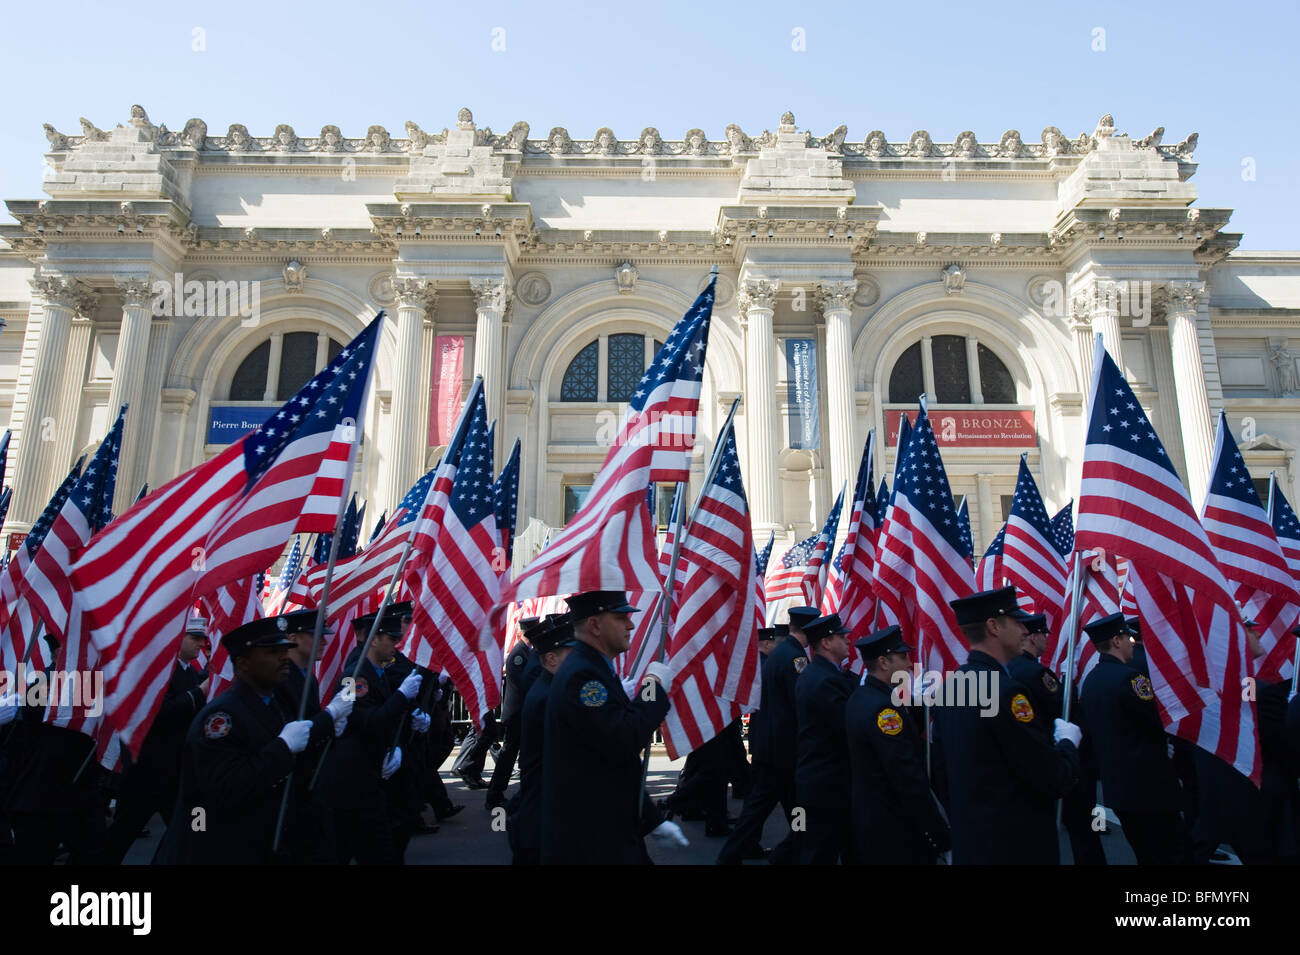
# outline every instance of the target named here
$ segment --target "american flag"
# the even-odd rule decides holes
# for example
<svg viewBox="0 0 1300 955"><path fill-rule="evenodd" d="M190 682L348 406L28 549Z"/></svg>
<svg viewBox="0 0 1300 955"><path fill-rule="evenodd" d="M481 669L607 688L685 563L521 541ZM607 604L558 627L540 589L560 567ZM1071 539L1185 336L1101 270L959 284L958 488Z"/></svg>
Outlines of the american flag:
<svg viewBox="0 0 1300 955"><path fill-rule="evenodd" d="M1270 491L1269 508L1270 520L1282 551L1295 580L1300 583L1300 520L1277 483L1276 474L1271 474L1270 479Z"/></svg>
<svg viewBox="0 0 1300 955"><path fill-rule="evenodd" d="M36 635L40 622L28 602L18 598L22 581L79 478L85 457L77 461L19 547L0 578L0 661L7 672L15 673L24 659L37 668L45 669L49 664L44 646Z"/></svg>
<svg viewBox="0 0 1300 955"><path fill-rule="evenodd" d="M876 541L880 520L873 478L875 435L874 429L868 436L856 479L851 516L845 540L835 558L821 606L822 614L838 613L852 641L870 632L875 620L876 599L872 584L876 557Z"/></svg>
<svg viewBox="0 0 1300 955"><path fill-rule="evenodd" d="M1225 414L1220 413L1210 481L1201 517L1211 546L1215 549L1230 584L1235 587L1233 595L1247 616L1257 621L1264 655L1257 662L1246 660L1262 680L1275 681L1291 677L1296 638L1291 632L1300 614L1300 595L1268 514L1260 500L1245 463L1228 428Z"/></svg>
<svg viewBox="0 0 1300 955"><path fill-rule="evenodd" d="M845 491L841 489L828 515L821 532L798 543L786 551L781 560L781 567L768 574L765 584L769 601L793 597L802 599L805 605L815 607L820 603L829 565L827 557L837 532Z"/></svg>
<svg viewBox="0 0 1300 955"><path fill-rule="evenodd" d="M265 608L267 616L275 616L284 612L289 593L302 568L303 552L300 536L295 536L290 552L284 563Z"/></svg>
<svg viewBox="0 0 1300 955"><path fill-rule="evenodd" d="M367 542L372 542L378 538L384 527L387 519L387 511L382 512Z"/></svg>
<svg viewBox="0 0 1300 955"><path fill-rule="evenodd" d="M266 616L256 583L256 577L247 577L223 585L214 593L200 598L201 611L208 621L207 634L212 647L212 655L209 668L210 678L207 697L210 701L225 691L234 680L233 667L225 647L220 642L222 636L250 621Z"/></svg>
<svg viewBox="0 0 1300 955"><path fill-rule="evenodd" d="M1002 566L1004 550L1004 544L1007 527L1005 522L989 545L979 562L975 572L976 583L980 592L999 588L1005 585L1005 577Z"/></svg>
<svg viewBox="0 0 1300 955"><path fill-rule="evenodd" d="M1074 551L1068 559L1071 581L1076 572L1082 576L1080 608L1073 636L1075 643L1075 667L1071 678L1077 686L1086 678L1097 661L1097 650L1081 628L1095 620L1121 611L1120 582L1116 559L1112 556L1095 550ZM1054 673L1065 674L1069 641L1064 638L1072 617L1074 590L1067 586L1066 600L1062 612L1061 624L1050 631L1048 643L1044 653L1045 663Z"/></svg>
<svg viewBox="0 0 1300 955"><path fill-rule="evenodd" d="M757 578L753 537L733 432L730 427L722 437L713 479L704 487L683 539L679 561L685 568L685 580L673 600L667 663L673 674L672 707L662 726L666 748L673 760L712 738L743 712L756 710L760 693L757 636L759 624L753 597Z"/></svg>
<svg viewBox="0 0 1300 955"><path fill-rule="evenodd" d="M957 508L958 530L961 542L961 553L973 567L974 557L974 545L967 499L964 494Z"/></svg>
<svg viewBox="0 0 1300 955"><path fill-rule="evenodd" d="M1056 537L1036 483L1029 469L1026 458L1021 456L1018 478L1011 509L1005 528L1002 561L1003 576L1017 587L1018 593L1028 596L1035 611L1045 615L1049 629L1059 627L1067 589L1067 565L1057 546Z"/></svg>
<svg viewBox="0 0 1300 955"><path fill-rule="evenodd" d="M756 553L756 577L754 598L755 602L755 613L761 627L766 625L766 610L767 604L765 586L765 576L774 542L774 531L769 531L769 539L764 548Z"/></svg>
<svg viewBox="0 0 1300 955"><path fill-rule="evenodd" d="M517 519L520 460L520 441L516 439L507 462L492 487L496 524L501 550L494 560L500 569L498 575L503 585L508 581L513 561L513 546ZM481 631L479 649L486 651L491 643L504 654L514 642L518 618L511 619L511 611L519 604L513 602L495 605L490 615L490 626ZM492 435L495 430L494 426L489 433L489 447L494 447Z"/></svg>
<svg viewBox="0 0 1300 955"><path fill-rule="evenodd" d="M7 458L11 437L11 433L10 429L6 429L2 438L0 438L0 484L2 484L7 470Z"/></svg>
<svg viewBox="0 0 1300 955"><path fill-rule="evenodd" d="M646 487L651 483L688 481L716 282L716 275L673 329L633 394L625 420L582 508L545 551L517 576L502 597L509 601L547 593L574 593L595 590L649 591L658 586L656 539L646 505Z"/></svg>
<svg viewBox="0 0 1300 955"><path fill-rule="evenodd" d="M1067 558L1074 550L1074 528L1071 502L1066 505L1053 517L1051 523L1053 544L1061 556Z"/></svg>
<svg viewBox="0 0 1300 955"><path fill-rule="evenodd" d="M1257 740L1248 705L1241 707L1240 679L1246 676L1245 633L1229 586L1183 486L1144 411L1097 336L1075 546L1125 556L1129 561L1127 580L1141 614L1144 639L1156 700L1166 727L1235 765L1244 774L1258 779ZM1220 694L1233 703L1220 707Z"/></svg>
<svg viewBox="0 0 1300 955"><path fill-rule="evenodd" d="M12 498L12 488L6 487L0 490L0 526L3 526L5 520L6 520ZM4 552L4 557L7 563L9 552L6 548Z"/></svg>
<svg viewBox="0 0 1300 955"><path fill-rule="evenodd" d="M75 607L67 576L71 563L90 538L112 520L112 506L126 407L122 407L114 424L70 492L21 582L20 591L44 622L47 631L59 641L53 668L63 674L72 674L79 684L95 670L98 656L84 629L79 610ZM43 718L45 722L91 735L100 721L94 698L81 693L67 693L67 682L58 698L51 697Z"/></svg>
<svg viewBox="0 0 1300 955"><path fill-rule="evenodd" d="M65 500L18 587L20 599L25 598L44 622L46 630L62 644L69 635L69 617L74 602L69 575L72 564L92 537L112 520L112 504L126 410L123 404L115 422ZM76 662L90 668L94 660L93 655Z"/></svg>
<svg viewBox="0 0 1300 955"><path fill-rule="evenodd" d="M480 650L480 634L489 624L489 614L498 601L503 576L510 566L504 558L496 523L496 496L494 492L492 449L488 437L485 402L481 386L473 392L474 408L463 447L458 454L449 447L441 467L455 467L454 477L440 517L441 527L430 550L419 544L426 531L417 529L407 580L421 582L414 590L413 624L405 640L405 652L415 664L435 671L446 670L466 703L474 723L481 726L486 712L499 704L503 646L493 638ZM433 498L441 507L440 477L435 481ZM427 501L420 525L428 521L431 508Z"/></svg>
<svg viewBox="0 0 1300 955"><path fill-rule="evenodd" d="M382 313L259 429L241 438L211 460L187 472L141 500L92 539L73 568L73 586L100 654L105 676L107 725L118 732L123 746L134 754L147 731L169 678L172 651L193 601L266 568L283 550L292 532L329 530L334 523L352 461L377 338L383 320Z"/></svg>
<svg viewBox="0 0 1300 955"><path fill-rule="evenodd" d="M917 648L917 659L932 669L951 671L964 662L967 647L949 602L974 593L974 571L963 551L964 545L951 489L924 402L897 466L895 487L884 521L877 556L882 599L890 606L908 643Z"/></svg>
<svg viewBox="0 0 1300 955"><path fill-rule="evenodd" d="M687 484L679 483L675 488L670 507L669 521L664 540L659 548L657 570L661 586L653 591L629 592L629 602L641 610L633 618L635 626L629 645L629 650L619 657L618 666L620 677L626 681L640 682L649 664L654 661L663 635L662 615L664 582L668 577L674 543L685 517ZM684 568L679 561L676 577L679 587L684 579Z"/></svg>

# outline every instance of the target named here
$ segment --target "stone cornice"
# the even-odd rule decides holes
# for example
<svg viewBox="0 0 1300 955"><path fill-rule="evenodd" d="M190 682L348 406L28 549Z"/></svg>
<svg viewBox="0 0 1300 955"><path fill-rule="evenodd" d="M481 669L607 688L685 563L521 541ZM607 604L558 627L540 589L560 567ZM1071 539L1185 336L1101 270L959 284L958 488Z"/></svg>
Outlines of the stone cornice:
<svg viewBox="0 0 1300 955"><path fill-rule="evenodd" d="M120 241L124 239L152 241L165 236L179 246L192 246L198 229L189 222L188 211L171 200L45 199L41 200L11 200L6 203L9 211L19 225L0 225L0 235L18 252L30 258L43 253L49 242L72 239Z"/></svg>

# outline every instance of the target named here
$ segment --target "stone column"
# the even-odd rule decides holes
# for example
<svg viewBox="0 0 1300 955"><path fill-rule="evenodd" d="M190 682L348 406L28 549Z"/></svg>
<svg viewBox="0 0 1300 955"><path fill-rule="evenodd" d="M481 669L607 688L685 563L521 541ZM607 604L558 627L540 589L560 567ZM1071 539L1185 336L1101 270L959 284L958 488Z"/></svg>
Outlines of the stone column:
<svg viewBox="0 0 1300 955"><path fill-rule="evenodd" d="M921 340L921 347L923 382L926 398L929 404L936 404L936 390L934 376L932 348L932 336L923 336Z"/></svg>
<svg viewBox="0 0 1300 955"><path fill-rule="evenodd" d="M1214 444L1212 411L1209 400L1197 319L1197 308L1204 293L1204 283L1192 281L1170 282L1167 288L1167 317L1183 447L1187 468L1187 481L1193 507L1199 511L1206 492Z"/></svg>
<svg viewBox="0 0 1300 955"><path fill-rule="evenodd" d="M1100 333L1107 352L1123 374L1125 368L1122 353L1122 334L1119 321L1118 288L1116 282L1096 280L1088 284L1075 296L1074 307L1088 315L1092 333ZM1093 343L1091 337L1087 343L1088 358L1085 366L1091 377L1092 365Z"/></svg>
<svg viewBox="0 0 1300 955"><path fill-rule="evenodd" d="M114 513L121 513L130 505L139 489L135 480L136 470L133 465L146 424L152 429L152 422L143 422L143 396L147 370L151 324L151 303L153 295L148 277L133 277L119 278L117 284L123 295L122 318L114 362L113 377L108 399L108 420L111 425L123 403L128 406L124 429L114 500Z"/></svg>
<svg viewBox="0 0 1300 955"><path fill-rule="evenodd" d="M419 414L421 431L427 436L430 431L431 411L431 379L436 341L436 327L432 318L426 312L422 332L421 374L430 376L428 383L422 383L420 390L420 399ZM425 461L421 462L422 471L427 469L427 448L433 442L426 436L425 443L426 448Z"/></svg>
<svg viewBox="0 0 1300 955"><path fill-rule="evenodd" d="M1094 344L1091 314L1083 296L1077 296L1071 303L1068 326L1074 337L1082 393L1086 405L1090 391L1093 368Z"/></svg>
<svg viewBox="0 0 1300 955"><path fill-rule="evenodd" d="M781 444L780 425L776 411L773 319L775 300L780 283L776 281L750 280L743 282L740 295L740 312L746 328L745 345L746 386L744 402L748 452L746 483L755 538L765 538L769 530L780 532L783 528L778 496L777 463Z"/></svg>
<svg viewBox="0 0 1300 955"><path fill-rule="evenodd" d="M968 384L970 392L972 405L982 405L984 401L979 363L979 341L973 336L967 336L965 340L966 344L968 369Z"/></svg>
<svg viewBox="0 0 1300 955"><path fill-rule="evenodd" d="M978 534L973 534L975 544L975 558L977 562L999 529L994 515L991 485L993 474L985 472L976 473L977 496L976 509L979 523Z"/></svg>
<svg viewBox="0 0 1300 955"><path fill-rule="evenodd" d="M474 352L474 374L483 376L488 422L500 419L503 406L506 382L504 376L504 318L511 301L511 294L502 278L471 280L470 286L475 298L477 315ZM499 428L494 455L499 464L501 455L501 433Z"/></svg>
<svg viewBox="0 0 1300 955"><path fill-rule="evenodd" d="M859 457L855 434L855 385L852 365L851 314L852 300L858 284L854 281L822 282L822 309L826 338L826 384L829 409L829 432L831 475L831 494L837 494L841 486L847 485L847 495L853 495ZM846 502L840 536L844 536L850 504Z"/></svg>
<svg viewBox="0 0 1300 955"><path fill-rule="evenodd" d="M86 314L78 313L72 318L64 357L58 409L55 419L53 442L53 459L55 465L50 476L53 482L50 486L51 493L67 472L57 473L62 468L70 467L78 450L77 437L89 349L93 331L93 323Z"/></svg>
<svg viewBox="0 0 1300 955"><path fill-rule="evenodd" d="M32 376L31 393L17 451L12 480L13 500L10 517L12 521L30 525L38 518L57 483L62 481L68 464L54 461L55 438L61 406L63 375L73 319L77 311L86 311L90 300L88 290L77 280L51 276L37 279L31 282L34 293L43 300L44 306ZM64 468L55 479L51 471Z"/></svg>
<svg viewBox="0 0 1300 955"><path fill-rule="evenodd" d="M392 395L392 443L390 463L389 510L393 508L422 474L427 440L427 419L423 423L419 420L422 403L419 393L422 381L421 366L424 350L424 325L427 315L436 305L436 292L427 280L415 278L396 278L393 284L397 300L397 337Z"/></svg>

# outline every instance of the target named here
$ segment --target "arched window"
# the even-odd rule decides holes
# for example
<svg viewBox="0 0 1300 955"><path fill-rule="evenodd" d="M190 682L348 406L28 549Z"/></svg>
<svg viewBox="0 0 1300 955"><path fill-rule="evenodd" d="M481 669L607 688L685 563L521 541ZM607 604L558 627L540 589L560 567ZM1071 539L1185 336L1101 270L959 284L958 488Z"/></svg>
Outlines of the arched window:
<svg viewBox="0 0 1300 955"><path fill-rule="evenodd" d="M560 401L593 401L626 402L631 400L643 375L662 344L651 336L637 333L621 333L602 336L583 347L570 362L561 380Z"/></svg>
<svg viewBox="0 0 1300 955"><path fill-rule="evenodd" d="M343 349L343 344L323 332L300 331L296 332L273 332L269 338L256 346L238 366L231 380L229 401L287 401Z"/></svg>
<svg viewBox="0 0 1300 955"><path fill-rule="evenodd" d="M888 388L888 402L898 404L912 404L922 394L929 394L938 405L978 404L1016 404L1017 398L1015 378L994 352L971 336L935 335L909 346L899 357L891 370Z"/></svg>

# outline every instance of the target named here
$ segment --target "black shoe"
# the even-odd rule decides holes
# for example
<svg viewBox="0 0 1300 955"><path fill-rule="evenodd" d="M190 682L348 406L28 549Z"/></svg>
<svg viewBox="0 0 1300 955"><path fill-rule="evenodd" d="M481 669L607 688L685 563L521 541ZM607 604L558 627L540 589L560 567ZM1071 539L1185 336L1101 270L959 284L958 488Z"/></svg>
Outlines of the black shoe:
<svg viewBox="0 0 1300 955"><path fill-rule="evenodd" d="M415 835L426 834L432 834L440 832L440 826L436 823L431 823L421 822L415 829Z"/></svg>
<svg viewBox="0 0 1300 955"><path fill-rule="evenodd" d="M488 789L489 785L481 776L467 773L458 774L464 783L471 789Z"/></svg>
<svg viewBox="0 0 1300 955"><path fill-rule="evenodd" d="M434 812L439 822L445 821L456 815L466 807L462 804L454 804L442 810Z"/></svg>
<svg viewBox="0 0 1300 955"><path fill-rule="evenodd" d="M705 827L705 836L710 838L725 837L731 834L732 828L730 824L720 824L707 823Z"/></svg>
<svg viewBox="0 0 1300 955"><path fill-rule="evenodd" d="M502 793L489 791L485 801L485 809L489 811L499 807L504 808L507 803L506 797Z"/></svg>

